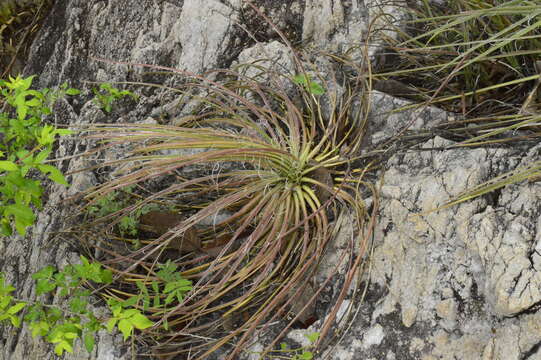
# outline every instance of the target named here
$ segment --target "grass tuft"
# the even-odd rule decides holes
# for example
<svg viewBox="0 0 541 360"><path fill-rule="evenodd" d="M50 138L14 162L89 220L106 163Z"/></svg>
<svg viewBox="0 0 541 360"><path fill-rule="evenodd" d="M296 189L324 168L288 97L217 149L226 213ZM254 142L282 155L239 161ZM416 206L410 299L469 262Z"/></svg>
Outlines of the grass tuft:
<svg viewBox="0 0 541 360"><path fill-rule="evenodd" d="M374 88L396 95L412 99L416 103L393 111L432 105L460 115L455 120L420 131L406 131L399 141L410 147L437 135L456 141L452 147L490 147L521 143L530 146L537 144L540 136L541 99L539 87L541 82L541 4L540 0L524 1L449 0L439 5L432 1L424 0L413 6L410 21L406 23L406 31L396 28L396 38L387 38L389 61L374 74ZM536 162L511 171L450 199L443 207L454 205L482 195L512 183L535 179L539 172Z"/></svg>

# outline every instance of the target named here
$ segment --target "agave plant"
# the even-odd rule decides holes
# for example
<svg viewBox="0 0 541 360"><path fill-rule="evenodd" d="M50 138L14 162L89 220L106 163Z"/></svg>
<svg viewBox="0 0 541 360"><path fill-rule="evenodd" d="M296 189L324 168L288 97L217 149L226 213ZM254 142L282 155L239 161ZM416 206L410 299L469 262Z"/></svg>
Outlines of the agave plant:
<svg viewBox="0 0 541 360"><path fill-rule="evenodd" d="M109 259L100 259L118 274L117 288L102 291L104 296L122 301L142 293L158 296L164 279L157 270L157 263L165 263L164 253L173 249L182 254L174 260L184 279L192 280L193 288L181 301L163 306L136 305L147 311L158 323L144 338L155 340L154 352L164 356L189 353L202 359L225 345L234 345L227 358L234 359L256 331L260 331L276 320L282 320L304 292L336 231L333 221L345 208L353 214L358 232L358 240L344 256L347 266L343 289L322 329L322 338L333 322L338 308L366 256L373 216L368 214L363 199L375 189L362 178L369 164L362 162L359 154L367 113L363 84L358 78L342 85L350 91L341 92L328 90L341 88L332 76L327 81L307 73L297 57L299 67L297 76L282 74L258 65L256 71L267 79L265 84L245 74L256 65L239 66L239 71L221 70L202 76L182 72L188 79L182 86L173 90L201 104L196 113L177 120L177 125L131 124L97 124L90 129L91 137L106 141L105 149L126 144L131 150L127 157L101 165L121 167L113 179L89 191L85 196L90 204L126 187L152 188L126 207L100 219L113 223L140 210L149 204L167 204L182 207L183 216L178 217L164 234L138 249L120 248L115 242L128 240L118 236L108 236L98 246L109 255ZM212 226L201 225L210 217L220 217ZM315 300L320 288L309 296L304 308ZM293 315L286 328L301 316L300 312ZM155 70L180 72L153 66Z"/></svg>

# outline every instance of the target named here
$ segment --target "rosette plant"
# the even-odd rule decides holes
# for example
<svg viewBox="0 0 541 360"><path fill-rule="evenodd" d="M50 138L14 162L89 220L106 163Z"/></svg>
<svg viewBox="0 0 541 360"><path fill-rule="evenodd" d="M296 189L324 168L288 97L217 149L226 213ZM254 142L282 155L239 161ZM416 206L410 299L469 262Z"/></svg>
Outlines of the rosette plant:
<svg viewBox="0 0 541 360"><path fill-rule="evenodd" d="M373 215L369 215L363 199L375 193L373 187L363 179L369 165L360 154L367 112L363 89L368 86L357 78L346 78L340 87L332 76L327 82L307 71L296 55L297 74L285 75L259 65L239 66L238 70L220 70L201 76L167 68L152 66L154 70L181 73L186 79L182 86L171 90L200 105L193 113L176 120L176 125L138 124L100 124L92 126L90 136L106 141L105 149L123 145L131 149L126 158L101 164L110 167L122 165L114 178L88 192L85 198L92 203L124 188L142 189L132 204L99 220L112 222L135 213L150 204L165 204L182 209L182 216L159 237L145 242L137 249L114 245L115 240L127 240L112 236L98 245L109 255L109 259L99 259L117 273L116 289L102 290L104 296L120 301L130 301L145 310L156 322L154 328L146 330L140 339L152 339L154 352L163 356L188 355L201 359L220 349L227 349L229 359L233 359L245 348L254 333L268 328L269 324L284 319L305 291L336 232L335 221L344 210L353 216L357 233L342 258L345 268L342 289L322 329L322 339L333 322L338 308L366 258ZM163 255L174 250L178 253L173 262L183 278L191 281L193 286L175 301L166 301L168 289L158 267L166 261ZM321 286L311 294L302 308L306 309L322 290ZM301 315L301 310L286 321L288 329ZM201 225L210 218L216 220L212 226Z"/></svg>

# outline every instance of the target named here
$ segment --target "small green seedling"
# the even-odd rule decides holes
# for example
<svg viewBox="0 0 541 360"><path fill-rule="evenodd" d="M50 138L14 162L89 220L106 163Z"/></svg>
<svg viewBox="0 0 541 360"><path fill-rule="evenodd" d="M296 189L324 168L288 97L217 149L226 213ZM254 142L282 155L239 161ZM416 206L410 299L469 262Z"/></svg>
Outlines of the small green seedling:
<svg viewBox="0 0 541 360"><path fill-rule="evenodd" d="M125 96L131 96L136 102L139 96L127 90L121 90L114 88L111 84L107 83L103 83L99 85L99 89L93 87L93 92L95 96L94 100L97 105L101 108L107 113L111 111L113 102Z"/></svg>
<svg viewBox="0 0 541 360"><path fill-rule="evenodd" d="M95 203L87 208L87 214L94 218L98 218L103 217L121 210L129 205L129 196L132 190L132 187L127 187L119 191L114 191L96 200ZM118 230L122 236L128 235L133 236L137 236L138 232L138 220L140 216L145 214L152 210L156 210L160 207L154 204L147 204L133 212L132 214L123 216L119 219L118 226Z"/></svg>
<svg viewBox="0 0 541 360"><path fill-rule="evenodd" d="M26 302L15 301L14 297L9 294L15 290L15 288L9 285L5 284L4 276L0 273L0 323L5 320L9 320L13 326L18 327L20 326L21 321L17 314L26 306Z"/></svg>
<svg viewBox="0 0 541 360"><path fill-rule="evenodd" d="M133 330L136 329L142 330L152 326L154 324L137 309L131 308L126 309L122 304L112 298L108 303L114 316L107 321L107 330L111 332L117 324L119 329L123 335L125 341L133 334Z"/></svg>
<svg viewBox="0 0 541 360"><path fill-rule="evenodd" d="M305 74L299 74L293 77L293 82L299 85L300 85L304 86L309 93L313 95L322 95L326 92L322 85L316 82L311 80L309 76Z"/></svg>
<svg viewBox="0 0 541 360"><path fill-rule="evenodd" d="M291 349L287 343L280 343L280 350L273 351L273 353L287 354L287 357L279 355L275 356L280 359L299 360L310 360L314 359L314 353L310 350L318 339L320 334L319 332L312 332L314 333L305 334L305 337L309 340L310 344L309 346L299 348L295 349Z"/></svg>
<svg viewBox="0 0 541 360"><path fill-rule="evenodd" d="M155 273L162 282L154 281L150 282L150 289L141 281L135 282L139 290L139 295L134 296L125 301L124 306L132 306L137 303L142 302L143 310L148 310L151 306L156 309L162 308L160 312L164 314L170 309L170 305L176 301L182 303L187 293L191 292L193 288L192 281L185 279L177 269L177 265L168 260L165 264L159 265L159 270ZM168 328L167 318L163 318L163 326L166 331Z"/></svg>

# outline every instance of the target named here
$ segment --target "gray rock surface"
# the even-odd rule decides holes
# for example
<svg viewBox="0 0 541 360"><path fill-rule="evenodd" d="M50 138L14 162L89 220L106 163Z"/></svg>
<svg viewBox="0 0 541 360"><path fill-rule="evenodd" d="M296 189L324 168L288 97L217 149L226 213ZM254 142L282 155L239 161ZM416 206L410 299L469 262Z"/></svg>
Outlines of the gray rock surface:
<svg viewBox="0 0 541 360"><path fill-rule="evenodd" d="M519 164L539 160L539 145L524 156L520 149L458 149L423 151L411 151L393 156L389 161L381 190L382 202L373 255L372 284L364 304L370 320L359 318L332 359L537 359L541 357L537 352L541 338L538 328L540 316L536 309L538 302L538 233L541 189L539 183L527 183L506 187L499 193L434 212L430 212L461 191L483 182ZM448 147L453 142L438 137L423 144L426 149Z"/></svg>
<svg viewBox="0 0 541 360"><path fill-rule="evenodd" d="M437 136L423 144L424 151L406 151L393 155L383 173L382 202L376 231L369 290L359 312L340 343L318 357L330 359L467 359L500 360L541 359L541 317L537 307L541 300L541 185L537 182L517 184L490 195L454 207L427 213L457 193L522 164L540 159L541 145L526 152L521 149L445 149L453 143ZM83 87L85 81L134 81L147 79L146 69L99 61L95 58L168 66L195 72L201 72L238 61L252 61L261 56L285 68L292 66L286 49L253 15L242 1L194 0L147 1L109 0L58 1L36 41L25 73L39 75L38 87L52 87L66 81L76 87ZM397 19L402 17L397 6L378 1L307 0L278 2L261 0L255 3L270 12L277 25L289 35L308 46L331 51L346 50L364 38L370 20L382 12ZM0 269L23 297L36 298L31 274L47 264L59 266L76 257L65 236L56 234L73 210L64 200L97 182L92 174L71 175L72 188L51 185L46 207L40 214L37 224L28 236L0 240ZM52 121L61 124L142 121L152 114L158 117L163 107L170 116L182 114L170 94L136 89L143 95L139 104L125 100L110 114L105 114L87 99L58 102ZM372 92L371 141L375 146L394 136L407 125L417 128L430 127L453 116L434 107L398 114L391 111L407 103L382 93ZM33 340L26 329L15 330L4 326L0 333L0 360L53 359L52 347L38 339ZM130 354L120 337L100 332L95 351L89 355L80 347L65 359L128 359ZM68 139L62 141L57 154L61 158L86 150L86 141L73 142ZM61 170L70 171L89 165L86 160L75 159L62 161ZM303 331L294 330L287 339L302 343ZM338 242L328 256L329 265L341 249ZM250 36L259 39L267 35L268 43L254 46ZM349 298L345 305L355 304L358 299ZM371 55L378 49L370 47ZM264 349L256 344L253 349ZM317 331L317 322L311 330Z"/></svg>
<svg viewBox="0 0 541 360"><path fill-rule="evenodd" d="M291 52L287 46L277 41L271 41L273 42L257 44L242 51L238 57L237 63L244 66L249 65L255 65L252 67L248 67L244 70L238 69L247 77L252 78L264 83L269 82L269 75L264 72L261 68L280 74L287 76L293 76L295 67ZM283 87L292 84L289 82L281 81L276 85Z"/></svg>
<svg viewBox="0 0 541 360"><path fill-rule="evenodd" d="M383 30L387 36L393 36L388 24L399 25L406 15L403 7L405 3L401 1L369 0L353 0L349 1L333 0L306 0L304 12L302 38L316 48L339 53L355 49L351 55L360 57L360 45L364 46L368 40L368 55L372 55L380 49L379 39L373 33L369 36L369 30Z"/></svg>
<svg viewBox="0 0 541 360"><path fill-rule="evenodd" d="M405 130L414 130L429 129L441 123L451 122L456 116L433 106L425 106L398 111L400 109L412 104L409 101L394 97L385 93L376 90L372 90L370 98L370 121L368 125L368 129L369 139L372 146L378 146L390 141L404 133Z"/></svg>

